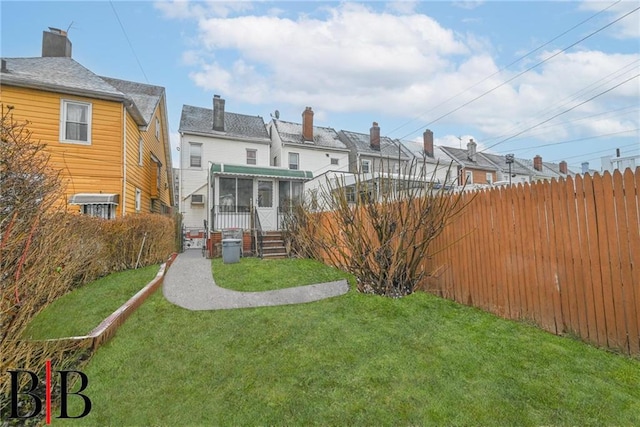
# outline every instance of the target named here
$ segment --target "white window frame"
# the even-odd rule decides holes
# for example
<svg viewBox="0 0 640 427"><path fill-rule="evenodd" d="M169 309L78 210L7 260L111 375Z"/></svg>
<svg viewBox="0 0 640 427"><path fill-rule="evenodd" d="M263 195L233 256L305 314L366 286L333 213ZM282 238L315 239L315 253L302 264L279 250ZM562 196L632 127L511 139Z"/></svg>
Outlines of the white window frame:
<svg viewBox="0 0 640 427"><path fill-rule="evenodd" d="M335 165L338 166L339 164L339 158L331 158L330 161L331 165Z"/></svg>
<svg viewBox="0 0 640 427"><path fill-rule="evenodd" d="M246 164L249 165L256 165L257 163L257 150L255 149L246 149ZM252 154L252 156L249 155Z"/></svg>
<svg viewBox="0 0 640 427"><path fill-rule="evenodd" d="M191 200L191 204L194 205L204 205L204 195L200 194L192 194L190 198Z"/></svg>
<svg viewBox="0 0 640 427"><path fill-rule="evenodd" d="M138 188L136 188L135 191L135 210L136 212L140 212L141 210L141 190Z"/></svg>
<svg viewBox="0 0 640 427"><path fill-rule="evenodd" d="M465 182L462 184L473 184L473 172L471 171L465 171Z"/></svg>
<svg viewBox="0 0 640 427"><path fill-rule="evenodd" d="M112 204L85 204L80 207L82 214L90 216L95 217L106 219L115 219L116 205Z"/></svg>
<svg viewBox="0 0 640 427"><path fill-rule="evenodd" d="M141 138L139 139L138 152L138 164L139 166L143 166L143 160L144 146L143 139Z"/></svg>
<svg viewBox="0 0 640 427"><path fill-rule="evenodd" d="M202 164L203 144L201 143L196 143L190 142L189 145L189 167L191 168L202 169ZM199 155L199 165L195 166L193 160L194 158L192 154L193 148L197 146L200 150Z"/></svg>
<svg viewBox="0 0 640 427"><path fill-rule="evenodd" d="M361 172L364 173L370 173L371 171L371 161L369 160L363 160L365 159L361 160Z"/></svg>
<svg viewBox="0 0 640 427"><path fill-rule="evenodd" d="M492 184L493 182L493 178L492 173L486 173L486 181L488 184Z"/></svg>
<svg viewBox="0 0 640 427"><path fill-rule="evenodd" d="M288 155L289 163L289 169L292 170L300 170L300 158L299 153L290 152ZM295 159L295 162L291 161Z"/></svg>
<svg viewBox="0 0 640 427"><path fill-rule="evenodd" d="M60 110L60 132L59 134L60 142L87 145L91 145L92 137L91 133L92 123L92 104L90 103L72 100L61 99ZM67 139L66 135L67 119L67 107L70 105L76 105L88 108L87 109L87 140Z"/></svg>

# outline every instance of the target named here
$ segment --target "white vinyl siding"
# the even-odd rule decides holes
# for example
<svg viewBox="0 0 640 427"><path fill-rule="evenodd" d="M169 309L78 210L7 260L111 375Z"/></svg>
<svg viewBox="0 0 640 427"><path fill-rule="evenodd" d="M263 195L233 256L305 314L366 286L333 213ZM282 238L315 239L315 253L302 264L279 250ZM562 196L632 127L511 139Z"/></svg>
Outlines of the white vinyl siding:
<svg viewBox="0 0 640 427"><path fill-rule="evenodd" d="M189 143L190 153L190 167L195 168L202 168L202 144L196 143Z"/></svg>

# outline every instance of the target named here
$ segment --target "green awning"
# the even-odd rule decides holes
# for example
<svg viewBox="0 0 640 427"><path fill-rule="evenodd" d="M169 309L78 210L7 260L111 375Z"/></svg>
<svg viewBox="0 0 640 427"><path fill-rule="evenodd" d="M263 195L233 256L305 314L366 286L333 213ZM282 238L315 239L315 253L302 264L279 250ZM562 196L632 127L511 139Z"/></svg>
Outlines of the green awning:
<svg viewBox="0 0 640 427"><path fill-rule="evenodd" d="M311 171L293 170L283 168L269 167L263 167L244 165L239 165L219 164L213 163L211 167L211 174L226 175L235 175L246 176L265 177L278 178L294 180L308 180L313 178L313 174Z"/></svg>

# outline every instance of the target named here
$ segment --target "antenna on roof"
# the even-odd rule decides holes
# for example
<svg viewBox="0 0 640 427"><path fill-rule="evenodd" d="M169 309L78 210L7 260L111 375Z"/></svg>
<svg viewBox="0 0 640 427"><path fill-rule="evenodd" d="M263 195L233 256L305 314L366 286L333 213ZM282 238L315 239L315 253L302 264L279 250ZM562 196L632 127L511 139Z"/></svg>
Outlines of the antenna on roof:
<svg viewBox="0 0 640 427"><path fill-rule="evenodd" d="M279 119L280 114L279 110L275 110L274 113L272 113L270 114L272 118Z"/></svg>
<svg viewBox="0 0 640 427"><path fill-rule="evenodd" d="M72 20L68 27L66 31L67 35L68 33L72 27L74 23Z"/></svg>
<svg viewBox="0 0 640 427"><path fill-rule="evenodd" d="M460 145L460 150L462 147L462 138L463 137L459 136L456 138L459 139Z"/></svg>

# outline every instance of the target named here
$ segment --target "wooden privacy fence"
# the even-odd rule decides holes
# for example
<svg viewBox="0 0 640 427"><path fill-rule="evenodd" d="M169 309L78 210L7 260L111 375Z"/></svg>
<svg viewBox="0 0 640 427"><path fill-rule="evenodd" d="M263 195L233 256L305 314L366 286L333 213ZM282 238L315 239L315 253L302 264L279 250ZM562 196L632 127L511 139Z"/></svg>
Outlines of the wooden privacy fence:
<svg viewBox="0 0 640 427"><path fill-rule="evenodd" d="M633 355L640 355L640 167L634 172L629 168L622 175L619 171L592 176L587 175L556 181L479 192L461 215L451 222L434 242L430 250L433 255L424 265L434 273L423 285L429 291L464 304L472 305L506 318L530 320L553 334L572 333L596 345L618 349Z"/></svg>

